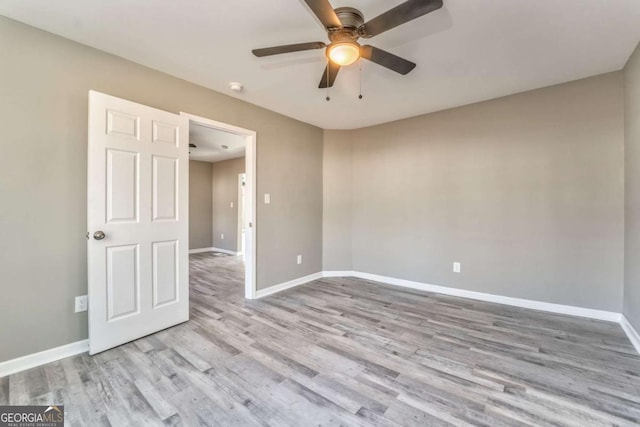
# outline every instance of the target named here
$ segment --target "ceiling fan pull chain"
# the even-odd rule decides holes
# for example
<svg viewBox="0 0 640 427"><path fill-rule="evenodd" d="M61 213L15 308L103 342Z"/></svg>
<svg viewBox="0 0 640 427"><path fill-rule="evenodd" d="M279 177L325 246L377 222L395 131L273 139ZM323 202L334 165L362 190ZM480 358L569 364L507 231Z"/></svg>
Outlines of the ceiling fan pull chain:
<svg viewBox="0 0 640 427"><path fill-rule="evenodd" d="M329 86L330 72L330 67L329 58L327 55L326 77L327 85L326 91L327 89L326 101L330 101L329 90L330 90Z"/></svg>
<svg viewBox="0 0 640 427"><path fill-rule="evenodd" d="M360 99L360 101L363 97L362 92L362 61L359 61L359 94L358 99Z"/></svg>

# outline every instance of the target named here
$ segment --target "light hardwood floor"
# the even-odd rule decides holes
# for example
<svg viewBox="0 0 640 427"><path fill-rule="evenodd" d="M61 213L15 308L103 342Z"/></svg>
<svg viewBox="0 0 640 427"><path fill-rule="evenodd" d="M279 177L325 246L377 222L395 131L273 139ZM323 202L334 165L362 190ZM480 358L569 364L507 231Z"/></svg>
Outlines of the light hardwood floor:
<svg viewBox="0 0 640 427"><path fill-rule="evenodd" d="M64 404L68 425L87 426L199 425L346 426L475 425L494 426L517 425L637 425L640 419L640 358L617 324L564 316L375 284L358 279L325 279L256 301L244 301L241 264L237 257L209 254L191 255L191 321L92 357L83 354L0 379L0 404Z"/></svg>

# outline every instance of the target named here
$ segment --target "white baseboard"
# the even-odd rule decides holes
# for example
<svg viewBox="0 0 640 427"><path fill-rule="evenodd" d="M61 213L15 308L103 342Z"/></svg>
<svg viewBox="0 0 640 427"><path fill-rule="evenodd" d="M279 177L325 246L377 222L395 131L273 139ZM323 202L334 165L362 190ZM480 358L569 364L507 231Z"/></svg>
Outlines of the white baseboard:
<svg viewBox="0 0 640 427"><path fill-rule="evenodd" d="M640 335L634 328L625 316L621 314L621 319L620 323L624 331L634 347L639 354L640 352Z"/></svg>
<svg viewBox="0 0 640 427"><path fill-rule="evenodd" d="M80 341L54 348L3 362L0 363L0 377L2 377L38 366L89 351L89 340Z"/></svg>
<svg viewBox="0 0 640 427"><path fill-rule="evenodd" d="M323 273L319 272L283 283L276 285L272 286L262 290L258 290L256 293L256 298L260 298L292 288L315 280L319 279L323 277Z"/></svg>
<svg viewBox="0 0 640 427"><path fill-rule="evenodd" d="M348 272L329 272L323 272L323 277L355 277L387 284L430 292L507 305L575 316L607 321L617 322L621 322L621 314L619 313L571 306L524 299L503 296L460 289L428 284L407 280L354 271Z"/></svg>
<svg viewBox="0 0 640 427"><path fill-rule="evenodd" d="M619 323L635 349L640 355L640 336L623 314L619 313L558 304L496 295L428 284L355 271L324 271L322 277L354 277L386 284L442 294L501 304L561 314Z"/></svg>
<svg viewBox="0 0 640 427"><path fill-rule="evenodd" d="M351 277L355 275L355 272L351 271L323 271L323 277Z"/></svg>
<svg viewBox="0 0 640 427"><path fill-rule="evenodd" d="M242 253L214 247L208 247L210 248L205 248L193 249L189 250L189 254L194 254L210 252L218 252L236 256L242 255Z"/></svg>
<svg viewBox="0 0 640 427"><path fill-rule="evenodd" d="M201 253L212 252L214 249L210 247L208 248L203 248L193 249L189 250L189 254L196 254Z"/></svg>

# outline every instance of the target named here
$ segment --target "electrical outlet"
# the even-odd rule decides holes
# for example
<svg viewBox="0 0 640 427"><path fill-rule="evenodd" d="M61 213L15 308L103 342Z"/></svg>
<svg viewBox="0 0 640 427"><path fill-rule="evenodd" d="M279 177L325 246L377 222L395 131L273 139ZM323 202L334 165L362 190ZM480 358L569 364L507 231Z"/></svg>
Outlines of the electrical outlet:
<svg viewBox="0 0 640 427"><path fill-rule="evenodd" d="M459 262L454 262L453 265L453 272L458 273L462 272L461 271L461 263Z"/></svg>
<svg viewBox="0 0 640 427"><path fill-rule="evenodd" d="M88 307L88 296L86 295L82 295L84 296L79 296L75 297L75 313L87 311Z"/></svg>
<svg viewBox="0 0 640 427"><path fill-rule="evenodd" d="M302 264L302 255L298 255L297 258L297 264Z"/></svg>
<svg viewBox="0 0 640 427"><path fill-rule="evenodd" d="M221 240L224 240L224 233L221 233Z"/></svg>

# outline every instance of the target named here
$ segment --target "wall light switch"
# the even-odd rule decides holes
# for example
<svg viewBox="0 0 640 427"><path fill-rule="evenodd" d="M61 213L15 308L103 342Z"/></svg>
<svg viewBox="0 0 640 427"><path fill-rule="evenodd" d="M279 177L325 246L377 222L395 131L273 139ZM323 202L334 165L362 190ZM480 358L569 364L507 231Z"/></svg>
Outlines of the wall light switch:
<svg viewBox="0 0 640 427"><path fill-rule="evenodd" d="M270 204L271 200L270 194L269 193L265 193L264 196L264 203L266 204Z"/></svg>
<svg viewBox="0 0 640 427"><path fill-rule="evenodd" d="M222 232L221 236L221 240L224 240L224 235Z"/></svg>
<svg viewBox="0 0 640 427"><path fill-rule="evenodd" d="M80 312L84 312L88 310L88 296L86 295L82 295L84 296L79 296L75 297L75 311L76 313Z"/></svg>
<svg viewBox="0 0 640 427"><path fill-rule="evenodd" d="M234 207L234 203L232 202L230 202L230 208L233 208Z"/></svg>
<svg viewBox="0 0 640 427"><path fill-rule="evenodd" d="M297 264L302 264L302 255L298 255L297 258Z"/></svg>
<svg viewBox="0 0 640 427"><path fill-rule="evenodd" d="M461 271L461 263L459 262L454 262L453 265L453 272L458 273L462 272Z"/></svg>

